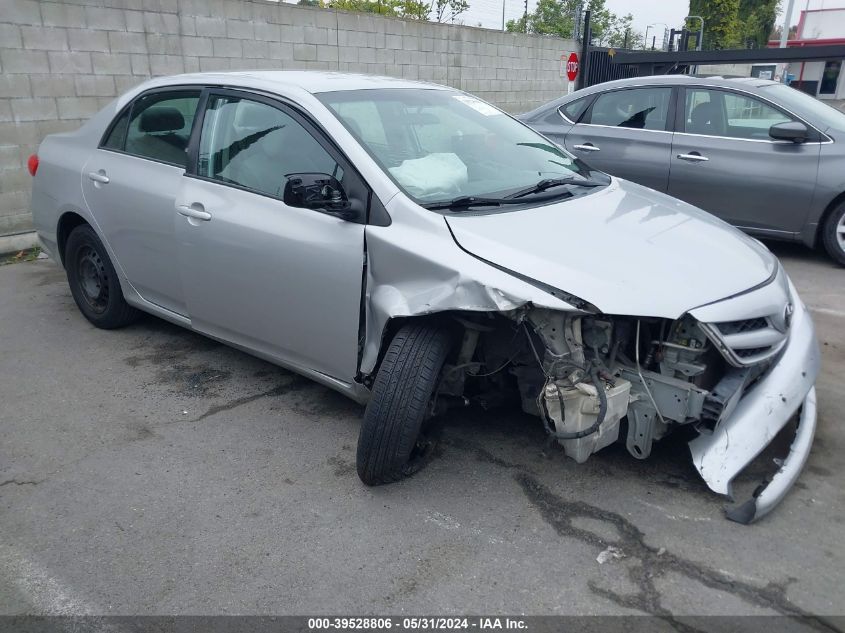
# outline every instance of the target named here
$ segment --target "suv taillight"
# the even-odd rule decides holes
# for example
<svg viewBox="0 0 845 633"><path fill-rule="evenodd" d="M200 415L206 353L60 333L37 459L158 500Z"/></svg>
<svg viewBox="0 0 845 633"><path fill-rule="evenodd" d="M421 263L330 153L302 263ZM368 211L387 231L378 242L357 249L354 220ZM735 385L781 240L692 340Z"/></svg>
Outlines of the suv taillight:
<svg viewBox="0 0 845 633"><path fill-rule="evenodd" d="M28 158L27 164L28 170L31 176L35 177L39 164L39 160L37 154L33 154Z"/></svg>

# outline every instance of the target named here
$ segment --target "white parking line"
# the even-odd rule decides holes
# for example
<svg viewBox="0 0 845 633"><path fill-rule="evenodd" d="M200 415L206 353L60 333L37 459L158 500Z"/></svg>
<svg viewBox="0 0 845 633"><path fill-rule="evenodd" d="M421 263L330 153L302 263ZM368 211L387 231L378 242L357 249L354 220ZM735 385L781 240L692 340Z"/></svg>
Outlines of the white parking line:
<svg viewBox="0 0 845 633"><path fill-rule="evenodd" d="M830 315L842 318L845 318L845 311L827 308L808 306L811 312L813 312Z"/></svg>

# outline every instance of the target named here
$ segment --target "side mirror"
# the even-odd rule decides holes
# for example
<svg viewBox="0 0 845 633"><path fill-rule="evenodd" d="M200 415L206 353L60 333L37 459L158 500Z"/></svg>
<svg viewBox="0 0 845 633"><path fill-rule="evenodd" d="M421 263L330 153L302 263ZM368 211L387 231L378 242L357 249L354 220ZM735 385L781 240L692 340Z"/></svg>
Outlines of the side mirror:
<svg viewBox="0 0 845 633"><path fill-rule="evenodd" d="M355 205L350 202L340 182L334 177L328 174L320 173L295 173L286 175L287 180L283 193L283 202L292 207L304 208L317 210L349 220L357 219L359 215Z"/></svg>
<svg viewBox="0 0 845 633"><path fill-rule="evenodd" d="M790 141L796 143L802 143L806 141L809 135L809 131L806 125L797 121L789 121L772 125L769 130L769 135L772 139Z"/></svg>

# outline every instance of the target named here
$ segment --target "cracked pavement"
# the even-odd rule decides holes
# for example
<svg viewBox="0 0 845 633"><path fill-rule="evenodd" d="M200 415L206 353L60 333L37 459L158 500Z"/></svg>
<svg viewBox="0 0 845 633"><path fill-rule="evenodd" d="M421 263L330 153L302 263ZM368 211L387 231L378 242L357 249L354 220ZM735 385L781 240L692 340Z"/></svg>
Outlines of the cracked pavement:
<svg viewBox="0 0 845 633"><path fill-rule="evenodd" d="M674 620L677 616L750 614L820 615L802 623L809 630L837 630L845 596L845 438L841 418L845 400L845 270L798 246L772 244L814 314L823 352L823 370L818 384L819 426L812 455L798 483L778 509L755 526L741 526L723 519L724 500L710 493L694 471L682 437L659 442L649 460L639 462L614 445L580 466L546 443L540 422L517 411L454 411L444 418L434 459L412 479L370 490L358 481L353 461L362 407L306 379L150 316L123 331L97 331L77 313L60 267L46 260L0 267L0 606L0 613L214 614L412 614L416 613L655 614L672 621L675 629L696 630L695 624ZM737 487L747 495L770 459L790 441L784 436ZM601 565L596 557L612 545L617 553Z"/></svg>

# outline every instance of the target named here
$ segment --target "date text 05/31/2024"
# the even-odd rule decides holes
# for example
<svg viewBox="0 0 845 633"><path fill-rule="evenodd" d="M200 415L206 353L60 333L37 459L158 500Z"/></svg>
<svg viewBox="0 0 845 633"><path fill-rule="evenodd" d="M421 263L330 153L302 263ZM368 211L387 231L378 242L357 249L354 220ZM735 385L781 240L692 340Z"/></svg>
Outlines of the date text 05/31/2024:
<svg viewBox="0 0 845 633"><path fill-rule="evenodd" d="M519 618L501 617L370 617L317 617L308 619L308 630L315 630L387 630L391 629L404 630L522 630L527 628L526 622Z"/></svg>

